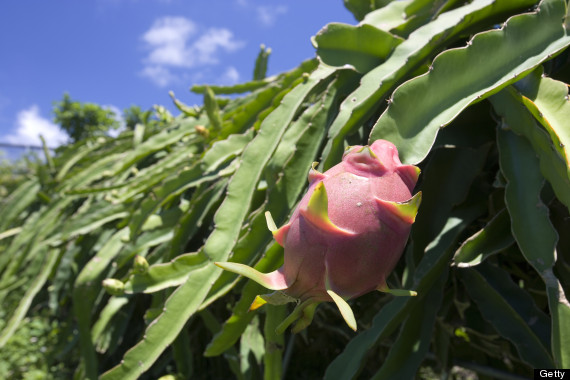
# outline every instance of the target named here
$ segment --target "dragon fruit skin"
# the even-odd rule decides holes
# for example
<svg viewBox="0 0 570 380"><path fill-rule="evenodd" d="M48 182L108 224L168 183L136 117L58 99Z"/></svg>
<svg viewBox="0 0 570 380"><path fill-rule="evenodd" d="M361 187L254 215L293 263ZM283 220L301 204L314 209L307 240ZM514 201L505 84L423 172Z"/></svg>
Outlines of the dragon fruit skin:
<svg viewBox="0 0 570 380"><path fill-rule="evenodd" d="M345 153L342 162L322 174L313 168L309 172L309 188L286 225L277 230L268 212L268 225L278 243L284 247L284 264L280 269L268 274L262 274L252 268L236 263L216 263L219 267L247 276L270 289L277 290L276 294L260 296L254 303L253 309L266 302L277 303L294 300L301 300L300 309L295 318L301 318L294 330L304 329L312 317L304 309L311 310L320 302L334 301L351 328L356 329L356 323L349 306L344 301L375 290L387 290L386 279L397 263L405 246L421 200L421 193L411 196L419 175L419 169L414 166L401 164L395 146L386 140L377 140L370 146L350 146Z"/></svg>

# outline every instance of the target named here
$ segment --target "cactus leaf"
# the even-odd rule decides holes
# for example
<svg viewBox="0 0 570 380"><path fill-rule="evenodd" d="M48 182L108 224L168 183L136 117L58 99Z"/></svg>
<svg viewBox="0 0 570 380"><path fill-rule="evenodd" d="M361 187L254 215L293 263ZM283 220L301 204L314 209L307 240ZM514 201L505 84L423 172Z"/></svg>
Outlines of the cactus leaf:
<svg viewBox="0 0 570 380"><path fill-rule="evenodd" d="M45 254L43 267L37 276L33 280L19 304L8 321L6 325L3 326L3 329L0 333L0 348L4 347L10 338L15 332L18 326L25 316L34 298L48 279L48 277L60 257L60 251L55 249L51 249Z"/></svg>
<svg viewBox="0 0 570 380"><path fill-rule="evenodd" d="M204 104L208 118L210 122L212 129L217 132L222 129L222 120L219 106L216 99L215 94L209 87L206 87L206 90L204 94Z"/></svg>
<svg viewBox="0 0 570 380"><path fill-rule="evenodd" d="M490 256L498 253L515 243L511 231L510 217L507 210L504 209L499 212L488 222L486 226L470 237L465 240L455 253L452 264L460 268L472 267L480 264Z"/></svg>
<svg viewBox="0 0 570 380"><path fill-rule="evenodd" d="M318 153L319 146L326 132L321 126L327 119L328 115L326 111L338 100L338 96L343 94L342 89L357 79L352 72L344 71L340 77L331 81L326 92L320 100L306 110L288 129L267 166L266 176L273 178L272 182L278 190L269 192L267 203L271 208L273 217L284 218L297 202L298 197L305 188L303 180L306 176L306 172L299 171L298 167L309 167ZM233 314L227 320L222 329L213 339L206 351L205 356L215 356L220 354L237 342L242 333L255 314L247 312L259 291L259 285L252 281L244 285L240 300L233 309ZM234 248L234 260L238 262L249 262L254 259L249 256L265 249L266 240L258 232L265 221L263 213L256 213L250 223L252 230L243 237L237 247ZM283 259L283 251L279 243L278 237L274 235L277 241L264 255L264 258L254 267L263 272L268 272L280 266ZM282 173L286 181L278 181L278 176ZM204 302L207 303L217 295L213 294ZM279 231L284 233L287 225L283 225ZM289 194L286 200L281 197L283 193ZM270 328L273 332L278 322ZM267 309L274 308L271 304ZM230 278L229 282L235 280Z"/></svg>
<svg viewBox="0 0 570 380"><path fill-rule="evenodd" d="M262 44L260 47L260 52L259 52L255 62L255 66L254 70L253 79L255 81L259 81L265 79L267 71L267 67L269 56L271 53L271 48L267 48Z"/></svg>
<svg viewBox="0 0 570 380"><path fill-rule="evenodd" d="M410 379L414 377L430 348L430 338L432 337L438 314L442 302L444 291L444 287L447 277L447 272L438 278L429 291L423 294L422 297L413 298L414 303L404 317L405 321L401 325L400 332L398 336L392 344L389 352L380 369L374 374L373 378L378 379Z"/></svg>
<svg viewBox="0 0 570 380"><path fill-rule="evenodd" d="M305 309L304 307L303 312L300 317L290 331L293 333L297 333L301 331L311 324L317 307L321 303L317 302L309 304Z"/></svg>
<svg viewBox="0 0 570 380"><path fill-rule="evenodd" d="M215 265L225 270L247 277L265 287L272 290L282 290L287 288L288 286L286 282L284 273L279 269L268 274L262 273L253 268L243 264L230 262L215 262Z"/></svg>
<svg viewBox="0 0 570 380"><path fill-rule="evenodd" d="M521 94L521 99L523 104L543 127L548 133L553 143L553 147L569 168L570 164L570 132L567 126L567 121L570 114L570 104L568 104L568 85L564 83L545 76L543 68L539 68L519 82L513 84Z"/></svg>
<svg viewBox="0 0 570 380"><path fill-rule="evenodd" d="M248 313L254 300L260 291L260 285L252 281L248 281L243 287L240 293L240 299L235 305L231 316L226 320L221 329L213 338L208 345L204 354L207 357L220 355L224 352L232 347L238 340L243 332L257 313ZM266 253L263 259L261 259L255 267L261 271L270 271L275 268L279 267L282 260L282 249L275 243ZM267 307L265 312L269 312L272 307ZM273 332L277 323L271 329Z"/></svg>
<svg viewBox="0 0 570 380"><path fill-rule="evenodd" d="M521 104L521 95L511 86L506 91L502 91L490 98L490 100L496 112L503 118L505 125L516 133L526 137L531 144L539 159L541 173L550 183L559 200L570 210L570 192L566 189L570 188L570 179L568 173L568 168L559 154L553 149L552 140L547 131L536 123L534 117L530 113L522 111Z"/></svg>
<svg viewBox="0 0 570 380"><path fill-rule="evenodd" d="M370 71L362 78L361 85L346 98L340 108L340 112L329 129L329 140L325 148L323 166L328 169L338 160L344 147L343 139L361 127L362 123L376 111L381 99L386 98L400 81L436 50L439 44L451 41L474 24L483 19L524 6L521 2L500 2L486 1L482 2L473 2L440 15L436 19L413 32L406 40L396 47L386 62ZM490 77L496 70L490 69L481 74L485 78ZM399 156L403 163L410 163L413 159L406 159L409 154ZM415 122L422 126L426 125L422 118L418 117ZM370 142L380 137L376 137L378 131L373 131ZM515 49L529 51L525 46L519 46ZM525 1L525 5L531 6L535 1ZM394 139L385 136L381 138L395 142ZM416 111L412 113L409 118L415 118ZM414 144L408 145L414 152ZM401 144L395 144L400 151ZM415 104L404 101L403 104ZM499 55L508 57L507 53ZM541 46L548 46L547 42ZM410 132L407 136L414 135ZM502 47L496 50L501 51Z"/></svg>
<svg viewBox="0 0 570 380"><path fill-rule="evenodd" d="M297 305L293 312L279 324L275 330L277 334L282 334L288 326L297 321L301 319L311 318L314 313L314 309L318 303L310 299L309 299ZM296 330L297 333L300 329Z"/></svg>
<svg viewBox="0 0 570 380"><path fill-rule="evenodd" d="M375 342L392 334L399 324L391 322L395 320L404 320L416 303L421 301L421 297L398 297L393 299L383 307L375 317L372 326L352 340L341 354L328 366L324 379L351 378L355 377L368 351ZM451 249L456 243L457 238L464 228L480 215L483 210L478 208L458 212L451 216L435 240L436 244L430 245L427 249L418 266L414 275L415 288L421 289L422 293L430 290L447 269L452 251Z"/></svg>
<svg viewBox="0 0 570 380"><path fill-rule="evenodd" d="M500 268L487 263L483 263L475 269L461 269L461 279L467 292L475 303L479 305L483 317L491 323L498 333L510 341L516 348L522 360L532 367L539 368L555 367L551 354L547 348L550 343L550 327L540 331L541 323L549 318L537 307L528 294L523 291L517 284L513 282L509 274Z"/></svg>
<svg viewBox="0 0 570 380"><path fill-rule="evenodd" d="M218 170L223 163L228 161L242 152L246 144L250 142L252 137L251 133L247 133L222 141L216 142L200 161L189 168L183 170L168 177L162 185L155 190L156 197L146 199L134 215L130 222L131 232L131 236L135 236L138 232L148 217L153 213L162 205L180 194L189 188L197 186L208 181L219 180L223 176L228 174L228 170L234 170L235 166L229 165L223 170ZM238 163L234 159L234 165Z"/></svg>
<svg viewBox="0 0 570 380"><path fill-rule="evenodd" d="M2 220L0 220L0 231L5 231L23 210L31 204L35 200L39 190L40 190L40 185L36 179L32 179L24 182L7 197L6 200L0 207L0 213L2 216Z"/></svg>
<svg viewBox="0 0 570 380"><path fill-rule="evenodd" d="M265 341L265 354L263 359L264 373L264 379L279 379L282 377L283 369L283 360L285 344L285 340L283 335L276 334L275 330L280 321L286 316L286 307L282 306L268 306L266 309L266 316L263 328Z"/></svg>
<svg viewBox="0 0 570 380"><path fill-rule="evenodd" d="M0 235L0 240L13 236L19 234L22 230L22 228L21 227L17 227L1 232Z"/></svg>
<svg viewBox="0 0 570 380"><path fill-rule="evenodd" d="M361 73L365 73L382 63L389 56L393 49L403 41L403 39L369 24L361 24L356 26L340 23L329 23L314 36L311 40L313 45L317 50L317 55L325 64L336 67L350 67Z"/></svg>
<svg viewBox="0 0 570 380"><path fill-rule="evenodd" d="M566 10L564 2L550 1L542 1L535 12L517 15L508 20L503 28L477 34L464 49L451 49L438 55L427 74L413 79L400 86L392 95L392 102L378 120L370 135L370 141L385 139L392 141L400 152L400 158L403 163L419 163L426 157L432 146L439 129L449 124L465 108L486 98L519 79L553 55L563 50L570 42L570 38L560 21L564 16ZM475 55L499 57L487 65L476 76L472 73L482 67L471 58ZM437 20L441 20L459 10L483 5L483 2L473 2L468 5L443 14ZM429 102L421 101L419 94L424 94L428 85L433 94L441 94L430 98ZM534 34L532 42L519 37L535 27L539 33ZM413 113L403 106L407 104L418 104ZM513 56L529 58L513 60ZM404 42L397 47L404 47Z"/></svg>

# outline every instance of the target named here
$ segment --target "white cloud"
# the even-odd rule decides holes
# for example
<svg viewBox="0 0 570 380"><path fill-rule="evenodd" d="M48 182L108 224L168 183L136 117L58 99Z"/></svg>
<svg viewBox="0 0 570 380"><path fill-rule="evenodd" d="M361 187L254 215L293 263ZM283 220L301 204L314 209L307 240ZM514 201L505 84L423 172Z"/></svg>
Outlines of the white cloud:
<svg viewBox="0 0 570 380"><path fill-rule="evenodd" d="M235 3L239 6L255 12L258 21L264 26L270 27L274 25L280 15L286 14L288 11L288 7L285 5L254 5L251 1L247 0L235 0Z"/></svg>
<svg viewBox="0 0 570 380"><path fill-rule="evenodd" d="M276 20L279 15L287 13L288 7L281 5L279 6L260 6L256 8L258 18L261 23L266 26L270 26L274 25Z"/></svg>
<svg viewBox="0 0 570 380"><path fill-rule="evenodd" d="M117 120L120 126L116 129L109 129L108 133L107 134L112 137L116 137L122 132L126 129L126 123L123 117L122 112L119 108L113 105L103 105L102 108L108 109L114 112L115 116L115 120Z"/></svg>
<svg viewBox="0 0 570 380"><path fill-rule="evenodd" d="M151 27L142 37L149 52L147 56L143 61L144 67L140 74L150 79L159 86L164 87L177 80L180 77L173 72L177 69L188 69L208 65L218 64L220 56L223 52L230 53L244 47L244 42L237 40L231 31L225 28L210 28L200 33L195 23L183 17L163 17L155 21Z"/></svg>
<svg viewBox="0 0 570 380"><path fill-rule="evenodd" d="M238 82L240 77L238 70L235 67L231 66L226 69L226 70L222 76L221 75L221 80L220 80L222 84L234 84Z"/></svg>
<svg viewBox="0 0 570 380"><path fill-rule="evenodd" d="M143 70L139 73L143 76L148 78L158 86L160 87L164 87L177 80L178 78L176 75L172 74L170 70L163 66L157 65L152 66L145 66Z"/></svg>
<svg viewBox="0 0 570 380"><path fill-rule="evenodd" d="M147 59L151 64L161 64L177 66L181 66L185 65L187 45L188 39L195 33L197 28L193 22L183 17L164 17L155 21L151 28L143 35L143 39L147 44L151 51Z"/></svg>
<svg viewBox="0 0 570 380"><path fill-rule="evenodd" d="M188 53L195 55L200 64L214 64L218 62L217 53L220 48L228 52L232 52L243 47L244 43L240 41L236 41L233 37L233 33L227 29L221 28L210 28L195 41L189 50Z"/></svg>
<svg viewBox="0 0 570 380"><path fill-rule="evenodd" d="M55 147L63 144L67 142L68 138L67 134L60 129L57 125L40 115L39 107L33 104L30 108L23 110L18 113L14 133L4 136L3 140L13 144L30 145L41 145L40 134L45 138L46 142L49 147Z"/></svg>

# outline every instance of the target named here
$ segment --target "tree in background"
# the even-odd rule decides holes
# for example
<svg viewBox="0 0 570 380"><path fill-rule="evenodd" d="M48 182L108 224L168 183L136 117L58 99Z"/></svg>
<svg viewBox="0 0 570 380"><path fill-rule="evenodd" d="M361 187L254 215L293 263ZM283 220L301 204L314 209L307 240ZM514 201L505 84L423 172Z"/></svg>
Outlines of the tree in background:
<svg viewBox="0 0 570 380"><path fill-rule="evenodd" d="M152 110L142 111L139 106L131 105L130 107L123 110L123 116L125 123L126 128L129 130L133 130L137 124L143 124L143 125L148 123L152 115Z"/></svg>
<svg viewBox="0 0 570 380"><path fill-rule="evenodd" d="M71 99L68 93L65 93L61 102L56 102L53 110L55 115L54 122L60 125L61 129L67 132L73 142L83 139L105 135L111 129L117 129L120 125L115 112L109 109L93 103L83 103Z"/></svg>

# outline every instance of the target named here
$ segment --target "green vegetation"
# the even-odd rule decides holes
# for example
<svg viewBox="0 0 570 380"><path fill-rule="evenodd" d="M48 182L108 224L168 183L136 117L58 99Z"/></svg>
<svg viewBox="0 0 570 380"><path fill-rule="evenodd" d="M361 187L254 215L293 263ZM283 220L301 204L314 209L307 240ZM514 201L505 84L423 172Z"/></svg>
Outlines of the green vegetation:
<svg viewBox="0 0 570 380"><path fill-rule="evenodd" d="M65 93L62 100L56 103L53 110L55 115L54 122L58 124L70 137L73 143L81 140L105 135L111 129L117 129L119 126L115 112L109 109L105 108L93 103L82 103L71 99L69 94Z"/></svg>
<svg viewBox="0 0 570 380"><path fill-rule="evenodd" d="M204 95L204 106L191 108L174 98L180 114L175 117L159 106L149 115L131 107L132 124L115 139L99 133L85 139L73 135L75 142L49 155L0 200L0 377L56 378L149 379L169 375L179 378L294 379L414 379L511 379L532 377L533 367L570 368L570 305L565 295L570 288L570 141L568 89L570 39L566 0L393 1L345 0L347 6L361 22L356 26L326 26L313 40L319 56L275 77L264 77L270 50L261 47L252 81L230 87L192 86L193 91ZM417 290L416 298L371 293L350 301L360 330L349 330L333 303L320 304L309 328L298 334L275 334L275 328L292 309L287 305L248 310L256 295L264 292L262 286L216 267L213 261L235 261L267 273L283 264L283 251L267 228L264 213L269 210L278 226L283 225L307 188L306 176L314 160L322 172L339 162L346 146L370 142L384 138L397 145L403 164L416 164L423 170L416 188L424 197L403 257L388 281L389 287ZM47 349L43 352L25 345L33 339ZM98 132L108 127L104 123L94 127Z"/></svg>
<svg viewBox="0 0 570 380"><path fill-rule="evenodd" d="M0 200L15 190L33 172L38 157L30 154L24 155L20 159L13 161L5 158L4 152L0 149Z"/></svg>

